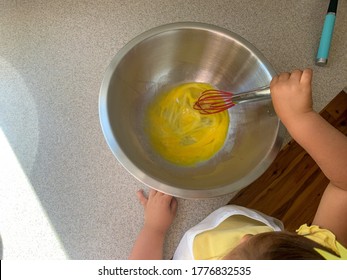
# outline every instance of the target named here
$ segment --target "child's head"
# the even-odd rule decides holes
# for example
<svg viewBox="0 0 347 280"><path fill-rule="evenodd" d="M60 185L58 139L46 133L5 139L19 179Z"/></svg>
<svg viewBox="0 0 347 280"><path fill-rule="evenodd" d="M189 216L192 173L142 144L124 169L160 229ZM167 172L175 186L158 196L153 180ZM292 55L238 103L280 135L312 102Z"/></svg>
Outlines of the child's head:
<svg viewBox="0 0 347 280"><path fill-rule="evenodd" d="M230 253L223 258L226 259L255 260L317 260L325 260L314 248L322 249L335 255L337 255L329 249L303 236L288 232L268 232L255 235L246 239L242 242L234 249Z"/></svg>

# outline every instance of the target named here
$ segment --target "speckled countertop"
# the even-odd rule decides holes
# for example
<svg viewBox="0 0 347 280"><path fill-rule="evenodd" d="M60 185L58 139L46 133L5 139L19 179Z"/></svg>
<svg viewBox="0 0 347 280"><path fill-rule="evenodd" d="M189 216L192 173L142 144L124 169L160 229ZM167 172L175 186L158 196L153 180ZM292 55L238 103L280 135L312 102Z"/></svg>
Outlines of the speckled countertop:
<svg viewBox="0 0 347 280"><path fill-rule="evenodd" d="M225 0L206 1L202 0L138 0L56 1L1 0L0 5L0 179L0 235L2 240L1 253L4 259L126 259L143 222L141 205L136 201L135 190L145 187L130 175L116 160L105 142L99 123L98 112L98 98L100 85L105 69L119 49L135 36L155 26L178 21L195 21L215 24L239 34L252 43L263 53L278 72L290 71L296 68L312 67L314 71L314 108L320 110L340 91L347 85L347 17L347 1L340 1L328 66L320 68L314 65L314 57L317 49L328 1L305 0L279 1ZM165 256L170 257L184 232L212 211L228 202L232 194L218 198L196 201L180 199L177 218L169 232L165 248Z"/></svg>

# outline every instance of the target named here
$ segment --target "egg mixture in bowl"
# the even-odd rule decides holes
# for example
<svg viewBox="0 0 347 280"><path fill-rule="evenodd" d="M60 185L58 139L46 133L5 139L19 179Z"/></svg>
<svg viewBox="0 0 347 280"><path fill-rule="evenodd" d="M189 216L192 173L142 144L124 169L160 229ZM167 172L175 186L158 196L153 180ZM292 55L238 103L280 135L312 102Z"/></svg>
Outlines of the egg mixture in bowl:
<svg viewBox="0 0 347 280"><path fill-rule="evenodd" d="M214 88L210 85L205 83L196 83L192 82L179 85L166 92L157 95L148 107L145 116L145 130L149 138L150 144L156 152L166 160L174 164L185 166L190 166L198 164L210 159L221 149L225 141L227 135L229 123L229 116L227 111L209 115L203 115L192 107L202 92Z"/></svg>

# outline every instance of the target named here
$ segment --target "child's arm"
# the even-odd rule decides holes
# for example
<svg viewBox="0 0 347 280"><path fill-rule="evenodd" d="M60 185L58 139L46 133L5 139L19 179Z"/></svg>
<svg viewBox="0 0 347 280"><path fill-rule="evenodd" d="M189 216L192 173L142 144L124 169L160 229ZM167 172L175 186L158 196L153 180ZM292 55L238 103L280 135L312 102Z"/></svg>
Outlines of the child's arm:
<svg viewBox="0 0 347 280"><path fill-rule="evenodd" d="M281 120L286 127L293 138L310 154L330 181L328 186L323 195L313 223L330 230L335 234L340 242L346 245L347 241L347 202L347 137L334 128L312 109L312 93L311 88L312 72L309 68L302 71L297 70L290 73L284 73L274 78L270 85L273 103L276 111Z"/></svg>
<svg viewBox="0 0 347 280"><path fill-rule="evenodd" d="M144 195L142 191L138 191L137 195L145 211L145 222L143 228L139 234L131 253L129 259L147 260L152 259L163 259L163 246L166 233L173 221L175 217L177 209L177 200L172 196L161 193L154 190L150 190L148 200Z"/></svg>

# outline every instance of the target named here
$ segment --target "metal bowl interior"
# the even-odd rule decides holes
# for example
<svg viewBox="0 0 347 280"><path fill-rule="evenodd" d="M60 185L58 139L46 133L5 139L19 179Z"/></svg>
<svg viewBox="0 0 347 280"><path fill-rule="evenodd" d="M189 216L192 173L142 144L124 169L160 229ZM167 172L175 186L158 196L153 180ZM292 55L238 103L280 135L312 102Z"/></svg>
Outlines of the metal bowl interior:
<svg viewBox="0 0 347 280"><path fill-rule="evenodd" d="M150 187L175 196L187 198L205 198L217 196L237 191L251 183L265 171L274 159L281 147L283 128L273 109L271 100L261 101L238 105L229 110L230 122L228 136L222 149L212 159L193 167L181 167L166 162L152 150L144 130L144 113L147 106L154 96L165 89L185 82L202 82L211 84L217 88L233 92L243 91L269 84L275 72L262 54L246 40L234 33L215 26L198 23L176 23L157 27L138 36L119 51L110 64L105 74L100 90L99 111L102 129L108 145L118 160L132 175Z"/></svg>

